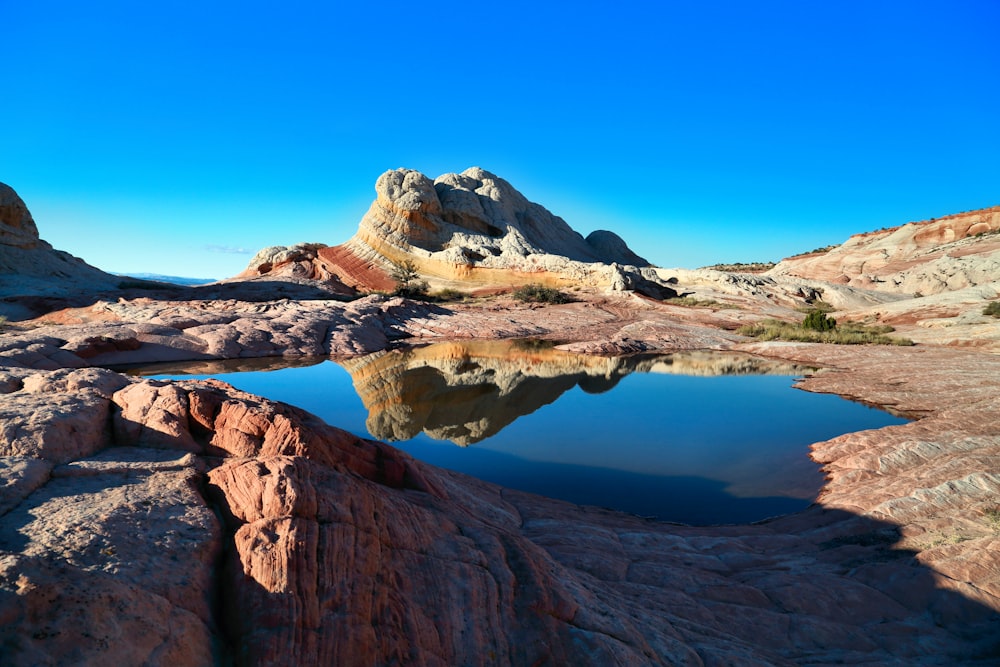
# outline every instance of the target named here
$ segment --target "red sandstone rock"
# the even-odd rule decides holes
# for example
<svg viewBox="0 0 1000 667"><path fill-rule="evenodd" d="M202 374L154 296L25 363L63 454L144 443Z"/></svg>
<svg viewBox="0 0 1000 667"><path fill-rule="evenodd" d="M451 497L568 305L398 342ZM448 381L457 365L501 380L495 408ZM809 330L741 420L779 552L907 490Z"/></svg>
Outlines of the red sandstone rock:
<svg viewBox="0 0 1000 667"><path fill-rule="evenodd" d="M205 496L197 457L167 450L109 448L90 461L61 466L21 485L21 504L0 520L0 604L5 646L16 646L12 664L74 660L199 664L230 655L242 664L371 663L445 664L634 664L902 662L953 664L989 648L998 617L996 538L984 514L998 489L993 474L998 449L996 392L984 392L1000 375L981 355L943 350L766 344L751 346L756 352L834 368L806 381L811 389L832 390L928 416L913 424L839 438L816 447L832 478L818 508L755 526L685 528L539 498L430 468L380 444L357 439L293 408L243 394L220 383L133 383L114 394L115 407L141 428L152 444L200 442L223 461L206 475L210 490ZM110 375L88 371L49 373L22 371L24 387L46 387L52 400L110 382ZM110 641L138 628L137 623L162 623L172 634L150 629L139 642ZM225 577L218 577L214 560L222 542L229 544ZM88 605L90 621L69 625L59 620ZM218 504L228 523L221 537L207 504ZM221 586L223 605L214 613L207 602Z"/></svg>
<svg viewBox="0 0 1000 667"><path fill-rule="evenodd" d="M524 306L507 299L445 308L374 297L346 304L311 298L279 301L251 297L247 287L213 287L212 299L175 302L127 297L61 313L63 325L4 334L0 346L0 643L4 664L413 664L419 665L484 664L991 664L1000 652L1000 543L995 519L1000 508L1000 357L970 350L743 343L730 329L768 313L790 317L796 293L770 298L789 283L746 280L723 297L748 309L719 311L581 294L581 301L554 308ZM812 448L830 478L818 503L805 512L749 526L685 527L531 496L424 465L386 445L357 438L297 409L239 392L221 383L141 381L83 365L129 361L315 354L361 354L407 336L428 339L539 335L570 342L562 347L593 353L735 347L824 369L801 383L808 390L834 392L921 418L909 424L839 437ZM975 344L983 335L965 328L955 340ZM957 241L951 259L969 257L970 244ZM933 233L915 243L948 241Z"/></svg>

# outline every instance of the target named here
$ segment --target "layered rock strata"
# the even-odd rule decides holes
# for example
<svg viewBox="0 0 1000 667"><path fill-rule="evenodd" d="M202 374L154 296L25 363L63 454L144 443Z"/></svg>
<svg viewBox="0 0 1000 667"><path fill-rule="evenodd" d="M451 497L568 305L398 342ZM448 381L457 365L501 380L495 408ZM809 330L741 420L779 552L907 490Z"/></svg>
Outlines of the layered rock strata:
<svg viewBox="0 0 1000 667"><path fill-rule="evenodd" d="M660 282L654 271L613 232L600 230L585 238L539 204L529 201L506 181L475 166L459 174L445 174L434 180L412 169L387 170L376 182L376 199L360 222L357 233L343 246L315 248L314 269L298 268L299 272L331 273L348 286L363 290L392 288L393 264L410 263L423 277L440 282L460 281L463 285L583 284L649 292L657 296L675 296L675 291ZM253 259L242 277L258 276L284 270L302 260L292 259L292 249L266 249Z"/></svg>
<svg viewBox="0 0 1000 667"><path fill-rule="evenodd" d="M1000 207L993 207L900 226L890 229L855 235L842 244L828 251L785 259L772 269L768 274L794 276L909 296L914 294L931 295L996 282L1000 276Z"/></svg>

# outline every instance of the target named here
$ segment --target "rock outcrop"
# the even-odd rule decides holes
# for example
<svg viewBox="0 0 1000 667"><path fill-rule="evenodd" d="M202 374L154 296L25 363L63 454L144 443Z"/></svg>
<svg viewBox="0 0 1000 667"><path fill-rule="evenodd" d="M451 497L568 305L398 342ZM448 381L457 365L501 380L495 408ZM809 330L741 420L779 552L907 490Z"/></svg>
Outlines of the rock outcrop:
<svg viewBox="0 0 1000 667"><path fill-rule="evenodd" d="M843 294L884 310L965 292L969 308L997 296L988 283L920 298L792 276L705 278L724 302L685 306L582 287L577 302L555 306L524 305L505 297L447 308L376 296L347 303L275 289L282 281L263 280L143 298L119 296L48 314L50 324L5 332L0 343L0 653L3 664L296 665L308 664L519 665L548 664L598 665L997 664L1000 643L1000 357L977 349L992 321L944 326L960 350L929 343L909 348L749 342L732 330L771 314L792 318L794 305ZM347 356L388 349L399 338L442 339L531 335L559 342L550 358L528 352L509 373L482 354L474 363L494 370L498 388L547 377L572 359L564 351L610 355L655 350L735 349L819 369L801 381L802 389L838 393L912 417L912 423L837 437L812 448L829 479L816 505L798 514L744 526L685 527L516 492L426 465L387 445L348 434L299 409L241 392L217 381L165 382L139 379L92 366L127 362L304 355ZM423 245L434 244L436 220L498 240L467 194L434 192L441 214L419 178L386 184L401 214ZM389 353L356 367L377 401L402 399L374 385L422 367L435 373L435 387L462 389L473 359L452 342L453 355L421 359L419 350L397 364ZM17 206L7 206L4 253L45 251ZM578 381L603 387L635 361L587 357L574 360ZM329 248L307 247L268 253L271 262L309 272ZM899 325L915 335L944 321L930 308L928 319ZM692 353L674 361L710 373L714 365ZM413 245L406 252L431 262L440 251ZM443 199L465 214L445 221ZM722 363L738 368L759 363L741 356ZM379 269L351 254L357 273ZM635 275L617 263L618 280Z"/></svg>
<svg viewBox="0 0 1000 667"><path fill-rule="evenodd" d="M290 246L273 246L262 249L251 259L247 269L235 278L245 280L252 280L262 277L273 279L308 281L320 284L332 294L355 296L359 293L344 283L340 276L335 271L339 269L341 274L352 275L342 269L337 261L329 261L324 256L329 249L327 245L315 243L303 243ZM378 282L378 289L386 289L392 284L389 280ZM378 281L368 281L373 284Z"/></svg>
<svg viewBox="0 0 1000 667"><path fill-rule="evenodd" d="M0 182L0 297L21 296L45 296L66 297L75 293L114 290L123 279L104 272L67 253L53 249L51 245L40 239L36 225L26 205L11 187ZM12 306L0 307L0 314Z"/></svg>
<svg viewBox="0 0 1000 667"><path fill-rule="evenodd" d="M929 295L1000 281L1000 207L993 207L900 226L895 228L852 236L843 244L828 251L785 259L767 273L771 275L793 276L908 296L916 294Z"/></svg>
<svg viewBox="0 0 1000 667"><path fill-rule="evenodd" d="M384 289L395 286L391 276L394 264L411 263L421 276L442 285L454 283L468 287L520 285L535 282L555 285L582 284L641 291L659 296L677 294L661 283L646 261L631 251L621 238L609 231L596 231L585 239L563 220L536 203L530 202L506 181L476 166L458 174L445 174L434 180L412 169L387 170L376 182L376 199L360 222L357 233L342 246L314 248L313 269L299 268L302 273L332 274L349 287L361 290ZM285 257L291 249L267 249L254 258L241 277L265 275L294 261ZM283 258L276 264L271 257L277 252Z"/></svg>
<svg viewBox="0 0 1000 667"><path fill-rule="evenodd" d="M72 411L94 412L108 428L87 430L83 449L53 461L43 443L23 444L3 464L11 471L0 529L0 637L6 664L300 665L305 664L706 664L990 664L998 654L1000 578L995 517L1000 478L992 472L998 455L996 362L968 352L766 344L754 350L845 370L821 373L805 382L808 389L837 391L925 417L907 425L843 436L815 448L831 479L818 505L805 512L755 525L691 528L548 500L427 466L384 444L358 439L304 412L209 381L172 383L131 379L101 369L34 371L12 368L0 406L18 404L25 415L55 413L71 395L88 391L103 402Z"/></svg>
<svg viewBox="0 0 1000 667"><path fill-rule="evenodd" d="M26 205L13 189L5 184L0 183L0 245L31 250L39 245L39 234L34 221Z"/></svg>

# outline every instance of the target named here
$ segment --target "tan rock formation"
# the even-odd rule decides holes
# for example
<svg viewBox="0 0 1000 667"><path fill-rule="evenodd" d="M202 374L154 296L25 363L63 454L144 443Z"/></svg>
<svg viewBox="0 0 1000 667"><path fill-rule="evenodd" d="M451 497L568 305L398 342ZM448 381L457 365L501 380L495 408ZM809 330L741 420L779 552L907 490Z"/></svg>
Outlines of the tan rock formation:
<svg viewBox="0 0 1000 667"><path fill-rule="evenodd" d="M5 184L0 183L0 244L7 246L25 249L36 248L39 244L39 237L36 225L26 205L13 189Z"/></svg>
<svg viewBox="0 0 1000 667"><path fill-rule="evenodd" d="M339 269L345 274L336 261L328 262L322 253L329 248L323 244L303 243L288 247L284 246L275 246L262 249L251 259L247 269L235 278L240 279L250 279L266 276L270 279L286 279L312 281L321 284L333 294L356 296L357 291L347 286L335 270Z"/></svg>
<svg viewBox="0 0 1000 667"><path fill-rule="evenodd" d="M401 169L387 171L376 181L376 199L362 220L354 237L340 247L315 249L311 270L300 263L299 273L335 274L345 285L361 290L390 289L395 285L391 278L393 264L411 263L422 276L443 287L455 283L469 287L485 285L515 286L530 283L556 285L583 284L671 295L675 292L659 282L654 271L641 269L649 264L629 249L623 240L609 231L596 231L586 239L540 205L529 201L506 181L475 166L459 174L445 174L433 180L413 170ZM293 249L277 248L261 251L241 276L259 276L289 265ZM299 257L306 257L305 245L292 247Z"/></svg>
<svg viewBox="0 0 1000 667"><path fill-rule="evenodd" d="M855 235L843 244L827 252L785 259L768 273L772 275L789 275L905 295L921 294L929 295L997 281L1000 276L1000 214L1000 206L905 225L891 229Z"/></svg>

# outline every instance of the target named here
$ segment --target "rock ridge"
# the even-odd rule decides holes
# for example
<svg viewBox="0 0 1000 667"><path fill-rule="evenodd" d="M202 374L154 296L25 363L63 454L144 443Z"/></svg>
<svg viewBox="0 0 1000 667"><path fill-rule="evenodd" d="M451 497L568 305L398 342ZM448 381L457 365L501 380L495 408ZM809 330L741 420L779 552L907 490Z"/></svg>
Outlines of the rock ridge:
<svg viewBox="0 0 1000 667"><path fill-rule="evenodd" d="M360 222L356 234L342 246L315 248L316 257L308 257L318 269L308 269L285 248L264 249L240 276L274 275L275 271L334 275L344 284L357 290L392 289L393 265L408 263L425 278L440 286L515 285L538 283L555 285L586 284L621 290L640 290L659 296L677 294L659 280L647 261L632 251L615 233L601 229L584 238L559 217L525 197L505 180L476 166L462 172L441 175L434 180L412 169L395 169L384 172L375 183L376 198ZM300 258L305 256L302 245L293 247Z"/></svg>
<svg viewBox="0 0 1000 667"><path fill-rule="evenodd" d="M122 279L106 273L65 252L57 250L40 238L34 219L25 203L10 186L0 183L0 297L31 295L43 295L63 297L75 293L115 290Z"/></svg>
<svg viewBox="0 0 1000 667"><path fill-rule="evenodd" d="M902 225L889 229L855 235L841 245L826 252L785 259L768 272L772 275L788 275L892 293L932 295L995 282L1000 274L1000 206Z"/></svg>

